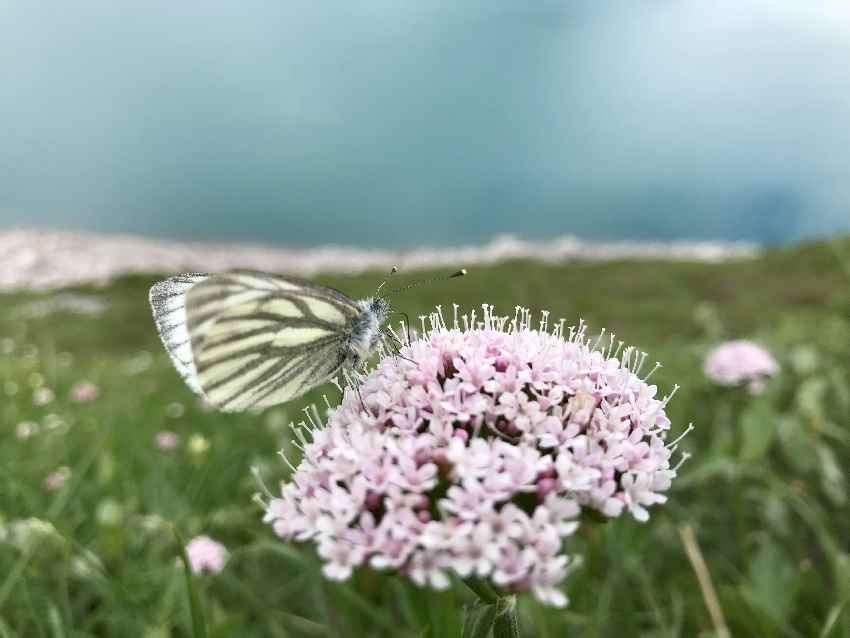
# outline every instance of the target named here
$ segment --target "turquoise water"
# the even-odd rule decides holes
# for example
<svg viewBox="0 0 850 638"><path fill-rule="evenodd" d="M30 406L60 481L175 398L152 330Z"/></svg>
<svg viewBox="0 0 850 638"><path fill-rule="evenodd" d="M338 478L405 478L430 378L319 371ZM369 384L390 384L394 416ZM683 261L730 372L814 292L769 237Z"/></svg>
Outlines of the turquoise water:
<svg viewBox="0 0 850 638"><path fill-rule="evenodd" d="M850 229L850 74L850 25L838 4L813 10L778 3L767 20L759 7L732 2L607 3L538 1L346 3L207 3L203 8L160 0L149 3L94 3L61 12L31 3L14 3L3 11L13 25L3 46L14 53L0 58L0 227L33 226L132 232L164 237L261 241L297 245L333 243L379 246L448 245L481 242L503 232L534 239L570 233L588 239L722 239L777 243Z"/></svg>

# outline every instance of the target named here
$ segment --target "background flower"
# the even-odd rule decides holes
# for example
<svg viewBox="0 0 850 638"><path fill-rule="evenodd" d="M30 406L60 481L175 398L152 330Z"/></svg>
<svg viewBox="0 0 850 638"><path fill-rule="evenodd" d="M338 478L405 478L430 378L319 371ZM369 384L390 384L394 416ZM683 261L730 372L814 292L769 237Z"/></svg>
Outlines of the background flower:
<svg viewBox="0 0 850 638"><path fill-rule="evenodd" d="M765 379L775 376L779 371L779 366L775 359L767 350L748 340L734 340L720 344L709 352L704 363L704 371L707 377L718 384L726 386L734 386L745 385L752 394L760 394L764 389Z"/></svg>
<svg viewBox="0 0 850 638"><path fill-rule="evenodd" d="M38 423L31 421L22 421L16 425L16 435L18 439L25 440L37 435L41 429Z"/></svg>
<svg viewBox="0 0 850 638"><path fill-rule="evenodd" d="M36 389L33 393L33 404L37 406L42 406L52 402L55 397L55 393L48 387L43 386Z"/></svg>
<svg viewBox="0 0 850 638"><path fill-rule="evenodd" d="M80 382L71 388L70 397L73 402L85 402L93 400L99 395L99 390L97 386L90 382Z"/></svg>
<svg viewBox="0 0 850 638"><path fill-rule="evenodd" d="M50 491L55 491L63 487L71 475L71 469L67 466L61 466L46 476L44 483L44 487Z"/></svg>
<svg viewBox="0 0 850 638"><path fill-rule="evenodd" d="M186 553L193 573L200 574L206 571L212 573L218 573L223 569L227 561L229 555L225 546L205 535L201 535L193 538L186 544Z"/></svg>
<svg viewBox="0 0 850 638"><path fill-rule="evenodd" d="M169 431L161 431L156 434L155 439L155 443L158 449L165 451L170 451L176 448L179 443L179 437L176 433Z"/></svg>

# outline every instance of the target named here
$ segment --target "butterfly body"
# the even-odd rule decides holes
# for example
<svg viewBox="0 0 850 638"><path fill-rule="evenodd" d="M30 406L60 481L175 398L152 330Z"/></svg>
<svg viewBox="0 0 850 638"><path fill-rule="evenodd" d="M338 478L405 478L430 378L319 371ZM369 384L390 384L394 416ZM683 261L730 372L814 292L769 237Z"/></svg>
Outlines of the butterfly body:
<svg viewBox="0 0 850 638"><path fill-rule="evenodd" d="M385 321L389 312L389 304L385 299L377 297L364 299L356 302L361 309L361 313L353 319L347 334L345 350L347 367L356 368L372 354L379 347L382 337L381 326Z"/></svg>
<svg viewBox="0 0 850 638"><path fill-rule="evenodd" d="M177 276L153 285L149 297L159 334L177 369L189 387L222 410L233 411L267 407L290 400L327 381L344 370L359 368L384 340L382 326L389 313L389 304L383 297L375 297L356 301L336 290L298 279L251 271L234 271L212 275L194 273Z"/></svg>

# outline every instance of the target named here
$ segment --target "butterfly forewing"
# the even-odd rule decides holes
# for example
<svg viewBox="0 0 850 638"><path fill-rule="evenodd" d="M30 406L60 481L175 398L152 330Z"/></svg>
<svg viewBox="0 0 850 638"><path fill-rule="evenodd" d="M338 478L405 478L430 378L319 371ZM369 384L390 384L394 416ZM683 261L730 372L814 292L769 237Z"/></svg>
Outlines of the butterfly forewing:
<svg viewBox="0 0 850 638"><path fill-rule="evenodd" d="M220 409L232 411L269 406L289 400L324 382L338 370L343 361L342 346L346 329L361 310L354 301L337 291L298 280L259 273L241 271L210 276L188 289L185 296L186 324L197 383L206 398Z"/></svg>

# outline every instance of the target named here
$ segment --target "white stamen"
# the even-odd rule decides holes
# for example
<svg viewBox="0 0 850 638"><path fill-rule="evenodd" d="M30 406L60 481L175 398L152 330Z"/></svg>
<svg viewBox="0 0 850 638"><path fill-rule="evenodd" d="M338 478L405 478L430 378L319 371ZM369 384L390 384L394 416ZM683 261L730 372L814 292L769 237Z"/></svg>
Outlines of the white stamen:
<svg viewBox="0 0 850 638"><path fill-rule="evenodd" d="M680 388L679 384L675 384L672 390L669 395L665 396L662 402L662 407L666 407L669 402Z"/></svg>
<svg viewBox="0 0 850 638"><path fill-rule="evenodd" d="M683 433L670 443L666 445L667 448L672 450L675 449L679 442L689 433L694 429L693 423L689 423L689 424Z"/></svg>
<svg viewBox="0 0 850 638"><path fill-rule="evenodd" d="M693 456L687 452L683 452L681 456L680 460L672 469L673 472L678 472L679 468L688 460Z"/></svg>
<svg viewBox="0 0 850 638"><path fill-rule="evenodd" d="M256 466L251 466L250 470L252 474L262 490L268 498L273 499L274 497L270 490L267 487L263 480L258 467ZM259 494L254 495L259 497Z"/></svg>
<svg viewBox="0 0 850 638"><path fill-rule="evenodd" d="M605 334L606 330L603 328L600 333L591 349L596 350L598 350L598 347L602 340Z"/></svg>
<svg viewBox="0 0 850 638"><path fill-rule="evenodd" d="M624 345L624 344L623 340L619 341L617 347L612 356L615 358L618 358L622 349Z"/></svg>
<svg viewBox="0 0 850 638"><path fill-rule="evenodd" d="M278 453L279 456L283 459L286 464L292 471L294 474L297 470L296 469L286 456L285 452L281 449Z"/></svg>
<svg viewBox="0 0 850 638"><path fill-rule="evenodd" d="M644 383L645 382L659 369L663 367L661 363L659 362L655 362L655 364L653 368L643 379Z"/></svg>

